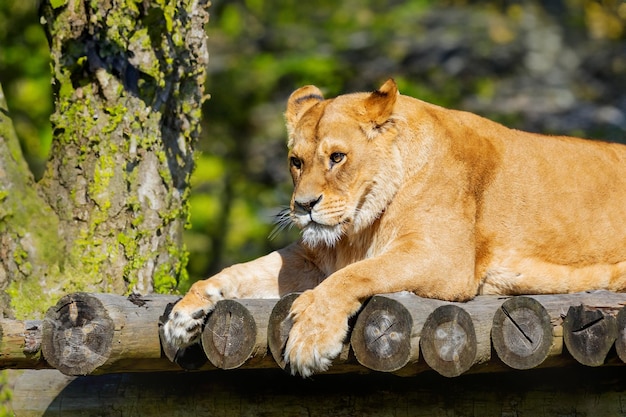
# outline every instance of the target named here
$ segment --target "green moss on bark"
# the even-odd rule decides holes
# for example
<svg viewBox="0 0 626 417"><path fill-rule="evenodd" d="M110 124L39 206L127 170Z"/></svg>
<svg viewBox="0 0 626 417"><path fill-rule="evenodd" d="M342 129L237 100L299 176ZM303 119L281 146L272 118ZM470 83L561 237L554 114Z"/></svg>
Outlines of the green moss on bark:
<svg viewBox="0 0 626 417"><path fill-rule="evenodd" d="M32 317L49 306L55 294L53 286L43 285L48 275L58 273L63 248L57 233L57 218L35 190L33 178L22 156L2 91L0 86L0 171L2 178L0 182L0 289L10 297L0 296L0 312L2 316Z"/></svg>

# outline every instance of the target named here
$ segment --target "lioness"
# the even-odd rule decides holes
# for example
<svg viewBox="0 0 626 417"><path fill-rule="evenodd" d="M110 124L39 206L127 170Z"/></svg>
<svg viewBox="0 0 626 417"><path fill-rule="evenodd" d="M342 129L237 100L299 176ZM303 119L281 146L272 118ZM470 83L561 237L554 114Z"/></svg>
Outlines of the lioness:
<svg viewBox="0 0 626 417"><path fill-rule="evenodd" d="M205 316L221 298L276 298L290 292L304 291L290 309L293 326L283 355L291 370L305 376L326 369L340 351L348 330L348 318L356 313L367 298L375 294L409 290L423 297L462 301L480 294L564 293L595 289L619 291L626 289L626 146L565 137L551 137L514 130L470 113L446 109L399 94L394 80L388 80L376 92L349 94L326 100L316 86L298 88L289 98L286 113L290 171L295 185L290 206L290 220L302 230L300 241L256 260L228 268L211 278L194 284L187 295L175 306L164 329L169 342L183 347L198 337Z"/></svg>

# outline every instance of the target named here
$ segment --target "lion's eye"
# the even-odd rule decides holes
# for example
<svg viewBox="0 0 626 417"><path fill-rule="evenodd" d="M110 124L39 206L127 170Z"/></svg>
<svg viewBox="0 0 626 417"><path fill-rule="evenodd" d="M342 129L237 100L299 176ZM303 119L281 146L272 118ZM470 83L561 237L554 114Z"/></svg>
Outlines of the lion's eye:
<svg viewBox="0 0 626 417"><path fill-rule="evenodd" d="M345 158L346 154L338 152L337 152L330 154L330 159L333 164L337 164L341 162Z"/></svg>
<svg viewBox="0 0 626 417"><path fill-rule="evenodd" d="M290 160L291 165L297 169L300 169L302 165L302 163L300 159L296 157L291 157Z"/></svg>

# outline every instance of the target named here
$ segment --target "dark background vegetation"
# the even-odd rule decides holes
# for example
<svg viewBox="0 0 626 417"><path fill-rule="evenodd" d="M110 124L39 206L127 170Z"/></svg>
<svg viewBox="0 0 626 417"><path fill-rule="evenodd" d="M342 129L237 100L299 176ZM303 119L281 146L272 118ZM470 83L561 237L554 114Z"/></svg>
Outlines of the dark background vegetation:
<svg viewBox="0 0 626 417"><path fill-rule="evenodd" d="M207 28L211 56L207 89L212 98L205 104L203 133L194 176L190 224L185 240L191 254L189 268L191 280L202 278L233 262L245 261L284 245L296 235L284 232L272 240L268 239L274 215L288 203L291 188L286 167L285 133L282 116L286 99L292 90L304 84L316 84L329 96L351 91L375 89L390 76L396 79L402 93L445 106L469 110L519 129L555 134L564 134L626 142L626 4L623 0L601 1L578 0L522 1L350 0L337 1L263 0L228 1L216 0L211 8L211 21ZM33 170L40 174L52 140L49 119L52 109L48 47L39 20L36 0L0 1L0 77L24 151ZM184 282L180 288L183 292L190 283Z"/></svg>

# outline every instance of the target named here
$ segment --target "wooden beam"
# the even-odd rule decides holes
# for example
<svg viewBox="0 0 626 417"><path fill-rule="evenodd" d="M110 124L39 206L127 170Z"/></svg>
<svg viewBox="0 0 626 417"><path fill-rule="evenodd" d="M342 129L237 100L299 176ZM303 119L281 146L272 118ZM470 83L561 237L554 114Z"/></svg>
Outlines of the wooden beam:
<svg viewBox="0 0 626 417"><path fill-rule="evenodd" d="M318 375L306 380L291 376L279 369L236 370L225 372L185 372L114 374L80 377L70 377L51 370L27 371L14 379L12 406L15 415L21 417L133 416L137 415L179 417L208 416L238 417L243 416L348 416L371 417L377 416L426 417L447 415L478 416L586 416L603 417L623 415L623 400L626 383L622 368L611 367L591 368L578 365L564 369L558 368L499 373L464 375L450 380L430 371L410 378L377 372L368 374Z"/></svg>

